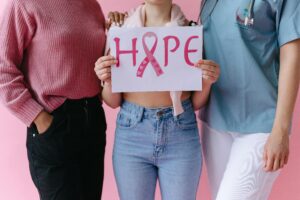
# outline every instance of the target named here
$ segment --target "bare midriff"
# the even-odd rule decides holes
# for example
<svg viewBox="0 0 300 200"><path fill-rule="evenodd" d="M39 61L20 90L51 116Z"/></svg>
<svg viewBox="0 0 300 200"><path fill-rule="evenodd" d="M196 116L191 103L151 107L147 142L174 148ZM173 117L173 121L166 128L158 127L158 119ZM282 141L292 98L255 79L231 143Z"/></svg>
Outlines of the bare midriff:
<svg viewBox="0 0 300 200"><path fill-rule="evenodd" d="M123 99L129 102L148 108L153 108L168 107L172 106L172 101L170 96L170 92L137 92L135 93L123 93ZM191 92L183 92L181 96L181 101L183 101L189 99L191 95Z"/></svg>

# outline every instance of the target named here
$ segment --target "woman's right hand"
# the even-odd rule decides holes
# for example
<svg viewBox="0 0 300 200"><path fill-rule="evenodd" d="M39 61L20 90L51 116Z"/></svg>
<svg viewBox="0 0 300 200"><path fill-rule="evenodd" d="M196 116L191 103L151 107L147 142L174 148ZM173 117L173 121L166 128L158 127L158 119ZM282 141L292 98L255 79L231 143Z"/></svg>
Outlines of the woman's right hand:
<svg viewBox="0 0 300 200"><path fill-rule="evenodd" d="M95 70L97 76L101 81L109 83L111 82L111 66L117 64L118 62L113 56L109 55L107 56L103 56L101 57L96 61L94 70Z"/></svg>
<svg viewBox="0 0 300 200"><path fill-rule="evenodd" d="M49 128L53 122L53 116L47 112L45 111L41 111L36 118L35 117L34 123L36 126L38 133L41 134L45 133Z"/></svg>
<svg viewBox="0 0 300 200"><path fill-rule="evenodd" d="M121 13L117 11L113 12L109 12L108 17L107 25L107 29L109 29L110 28L112 24L114 24L119 27L123 25L125 18L128 17L128 13L127 12L123 13Z"/></svg>

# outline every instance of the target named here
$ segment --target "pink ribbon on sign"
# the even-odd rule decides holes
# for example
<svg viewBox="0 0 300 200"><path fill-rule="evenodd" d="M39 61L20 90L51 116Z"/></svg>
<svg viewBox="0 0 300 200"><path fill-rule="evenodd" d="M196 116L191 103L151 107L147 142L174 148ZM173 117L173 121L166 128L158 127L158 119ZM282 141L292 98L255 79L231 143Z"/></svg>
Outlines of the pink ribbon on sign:
<svg viewBox="0 0 300 200"><path fill-rule="evenodd" d="M153 67L155 71L157 76L159 76L163 74L161 67L156 59L153 55L156 49L158 41L158 39L157 35L153 32L148 32L144 34L142 39L144 51L145 51L146 56L139 66L137 73L137 77L143 77L144 72L146 68L149 63L150 62ZM145 41L147 37L154 37L155 39L155 41L150 51Z"/></svg>

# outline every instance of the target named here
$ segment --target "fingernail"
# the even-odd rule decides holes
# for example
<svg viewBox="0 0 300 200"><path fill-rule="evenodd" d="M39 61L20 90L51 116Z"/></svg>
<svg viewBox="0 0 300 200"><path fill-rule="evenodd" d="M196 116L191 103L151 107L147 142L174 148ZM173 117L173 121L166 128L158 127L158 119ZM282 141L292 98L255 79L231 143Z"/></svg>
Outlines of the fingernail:
<svg viewBox="0 0 300 200"><path fill-rule="evenodd" d="M124 22L122 21L120 21L120 25L123 25Z"/></svg>

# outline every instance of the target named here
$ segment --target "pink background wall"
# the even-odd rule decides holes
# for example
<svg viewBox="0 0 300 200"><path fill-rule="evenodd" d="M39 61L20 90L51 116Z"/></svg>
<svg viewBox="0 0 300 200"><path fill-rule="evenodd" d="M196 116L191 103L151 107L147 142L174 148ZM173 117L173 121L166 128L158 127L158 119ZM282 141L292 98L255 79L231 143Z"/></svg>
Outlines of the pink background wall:
<svg viewBox="0 0 300 200"><path fill-rule="evenodd" d="M0 106L0 199L7 200L38 200L38 196L30 178L26 153L25 142L25 133L26 127L10 114L7 111L3 106ZM294 120L293 135L291 141L291 152L289 164L283 171L276 183L271 196L270 200L281 200L283 199L296 200L300 199L300 171L300 160L297 151L300 151L300 123L300 100L298 97ZM108 124L107 139L106 168L103 197L103 200L118 200L117 192L112 169L112 163L111 158L115 124L115 119L117 111L107 108L106 109ZM124 11L139 4L142 1L132 0L128 1L116 0L101 0L100 2L105 13L111 10L115 10ZM178 0L176 1L183 9L188 17L195 20L199 11L200 0L187 1L185 0ZM199 188L198 199L209 199L209 194L206 175L204 169ZM8 0L1 0L0 5L0 12L3 7L3 3Z"/></svg>

